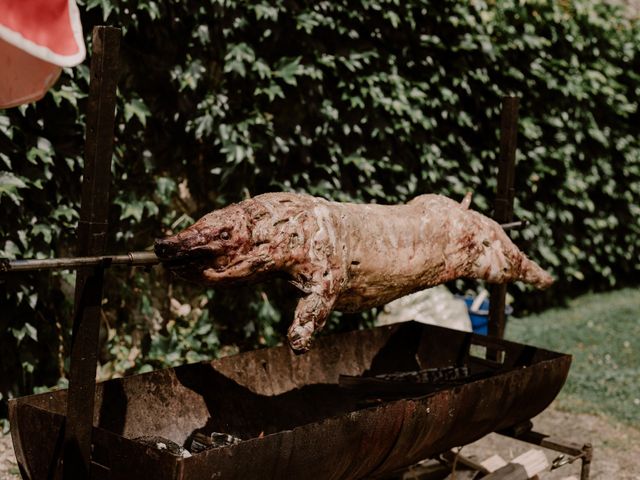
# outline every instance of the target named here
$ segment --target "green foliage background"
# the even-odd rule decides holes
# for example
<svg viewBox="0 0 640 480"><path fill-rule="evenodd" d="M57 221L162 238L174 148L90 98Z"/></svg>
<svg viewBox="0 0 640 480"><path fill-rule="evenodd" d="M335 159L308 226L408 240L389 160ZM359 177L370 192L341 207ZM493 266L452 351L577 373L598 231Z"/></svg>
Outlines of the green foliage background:
<svg viewBox="0 0 640 480"><path fill-rule="evenodd" d="M265 191L298 190L335 199L387 203L402 202L420 193L435 192L459 198L473 189L475 208L488 214L495 186L500 96L510 92L521 96L516 216L532 224L516 238L525 251L556 275L558 284L545 294L511 288L521 309L558 303L578 292L636 282L640 263L640 148L638 99L640 91L640 27L613 7L595 2L413 0L311 1L181 1L85 0L80 3L88 45L93 24L111 24L124 28L113 163L110 251L118 253L150 247L153 238L179 230L207 211ZM288 324L292 303L289 287L278 283L226 293L207 291L173 282L161 271L114 270L109 275L105 307L101 377L177 364L240 349L277 343ZM56 87L39 103L0 112L0 256L12 259L72 255L80 191L85 103L88 86L88 63L65 71ZM73 277L68 272L0 277L0 396L23 393L64 376ZM333 319L332 327L352 328L364 319L347 316Z"/></svg>

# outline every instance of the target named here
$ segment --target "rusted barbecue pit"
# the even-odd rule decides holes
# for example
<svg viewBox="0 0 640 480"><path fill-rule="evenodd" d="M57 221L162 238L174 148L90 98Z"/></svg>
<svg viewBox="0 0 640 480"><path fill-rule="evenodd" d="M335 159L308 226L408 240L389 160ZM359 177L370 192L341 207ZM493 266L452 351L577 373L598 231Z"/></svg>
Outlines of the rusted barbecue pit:
<svg viewBox="0 0 640 480"><path fill-rule="evenodd" d="M215 360L107 381L98 385L94 421L92 467L93 478L213 479L292 478L342 479L375 478L457 446L473 442L488 433L521 424L546 408L563 386L571 362L571 356L510 342L413 322L321 338L310 352L301 356L293 354L287 346L261 350ZM63 416L66 410L66 390L15 399L9 405L18 462L25 478L46 479L61 447ZM244 440L238 444L205 450L187 457L133 439L141 437L161 437L184 447L197 433L206 436L214 432L224 433ZM437 369L450 373L438 379Z"/></svg>

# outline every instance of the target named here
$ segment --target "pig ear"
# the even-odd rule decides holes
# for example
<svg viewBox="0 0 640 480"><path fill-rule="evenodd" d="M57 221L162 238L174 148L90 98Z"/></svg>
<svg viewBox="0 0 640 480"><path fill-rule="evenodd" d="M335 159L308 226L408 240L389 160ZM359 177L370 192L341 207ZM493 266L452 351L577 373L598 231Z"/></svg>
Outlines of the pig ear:
<svg viewBox="0 0 640 480"><path fill-rule="evenodd" d="M467 193L464 198L461 202L461 205L464 210L467 210L469 207L471 203L472 199L472 192L467 192Z"/></svg>

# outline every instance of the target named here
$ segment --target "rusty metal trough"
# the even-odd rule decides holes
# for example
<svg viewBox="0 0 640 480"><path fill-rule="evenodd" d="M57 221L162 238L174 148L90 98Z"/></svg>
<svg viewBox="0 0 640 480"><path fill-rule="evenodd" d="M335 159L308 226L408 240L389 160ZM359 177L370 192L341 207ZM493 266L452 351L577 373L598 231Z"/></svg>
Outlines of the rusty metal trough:
<svg viewBox="0 0 640 480"><path fill-rule="evenodd" d="M567 377L571 356L515 343L412 322L320 338L309 353L296 357L286 346L255 351L206 362L106 381L98 385L94 421L91 478L128 479L133 478L174 479L227 479L298 478L337 479L376 478L456 446L470 443L491 432L507 428L527 420L544 410L560 391ZM67 392L63 390L15 399L9 405L15 451L23 477L35 480L50 478L60 455ZM449 366L464 366L469 375L465 380L435 385L422 385L423 390L365 407L351 389L339 387L340 375L367 376ZM208 450L186 458L134 441L140 436L160 436L182 445L195 433L225 432L245 440L236 445Z"/></svg>

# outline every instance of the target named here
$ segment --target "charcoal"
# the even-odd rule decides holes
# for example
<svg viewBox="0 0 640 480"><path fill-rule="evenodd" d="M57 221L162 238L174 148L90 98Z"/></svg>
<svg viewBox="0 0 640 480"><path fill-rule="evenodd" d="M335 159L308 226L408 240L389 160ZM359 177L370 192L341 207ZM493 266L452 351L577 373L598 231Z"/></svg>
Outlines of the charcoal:
<svg viewBox="0 0 640 480"><path fill-rule="evenodd" d="M437 391L452 385L463 383L471 378L468 367L464 366L449 366L412 371L394 372L370 376L354 376L340 375L339 380L340 387L348 390L358 397L358 408L366 408L387 401L407 397L418 397L431 394Z"/></svg>
<svg viewBox="0 0 640 480"><path fill-rule="evenodd" d="M190 452L181 446L170 440L160 436L141 436L132 440L154 448L165 451L173 455L183 457L189 457L191 456Z"/></svg>
<svg viewBox="0 0 640 480"><path fill-rule="evenodd" d="M244 440L226 433L214 432L208 435L201 432L196 432L188 439L188 450L192 453L198 453L203 451L217 448L221 448L238 444Z"/></svg>
<svg viewBox="0 0 640 480"><path fill-rule="evenodd" d="M465 379L469 376L469 371L468 366L464 365L459 367L455 366L451 366L438 368L433 368L407 372L397 372L377 375L373 378L392 381L406 381L416 383L427 383L431 384L444 382L448 382Z"/></svg>

